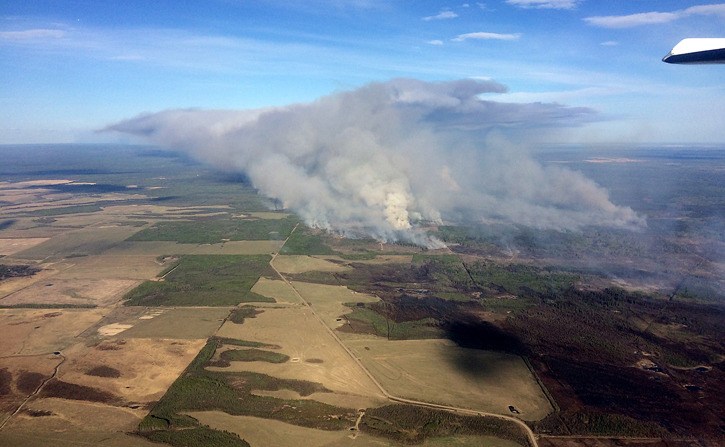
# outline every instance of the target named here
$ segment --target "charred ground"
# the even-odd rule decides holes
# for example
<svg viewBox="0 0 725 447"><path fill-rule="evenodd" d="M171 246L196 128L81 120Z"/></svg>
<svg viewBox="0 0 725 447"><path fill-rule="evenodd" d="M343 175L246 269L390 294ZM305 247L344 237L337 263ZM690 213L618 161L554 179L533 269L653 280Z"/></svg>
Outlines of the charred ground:
<svg viewBox="0 0 725 447"><path fill-rule="evenodd" d="M332 273L311 272L292 276L297 280L345 285L355 290L378 296L382 301L371 303L348 303L353 311L346 315L347 323L339 330L377 334L390 339L447 338L463 347L507 352L525 356L561 409L534 427L541 433L565 435L584 434L632 436L696 437L715 439L721 438L725 403L725 375L722 361L724 349L723 307L714 303L690 300L674 295L629 291L616 287L592 287L603 280L597 276L526 263L501 263L474 256L418 255L409 263L374 264L350 262L352 270ZM464 358L457 358L457 366L472 372L486 370Z"/></svg>

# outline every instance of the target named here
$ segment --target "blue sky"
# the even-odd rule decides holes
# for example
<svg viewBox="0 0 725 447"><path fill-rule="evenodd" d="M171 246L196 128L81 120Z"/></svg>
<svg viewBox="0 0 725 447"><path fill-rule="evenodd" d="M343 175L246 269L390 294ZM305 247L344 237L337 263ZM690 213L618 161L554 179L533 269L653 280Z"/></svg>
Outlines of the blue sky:
<svg viewBox="0 0 725 447"><path fill-rule="evenodd" d="M725 65L675 66L662 63L661 58L683 37L725 37L725 2L645 0L503 0L479 2L347 0L137 0L115 1L87 0L4 0L0 5L0 143L78 142L108 141L118 136L94 132L110 124L143 113L175 108L246 109L313 101L323 95L401 76L434 82L461 79L492 79L508 87L508 93L487 93L485 98L503 102L553 102L598 110L597 121L564 130L547 138L562 143L631 143L684 142L725 143Z"/></svg>

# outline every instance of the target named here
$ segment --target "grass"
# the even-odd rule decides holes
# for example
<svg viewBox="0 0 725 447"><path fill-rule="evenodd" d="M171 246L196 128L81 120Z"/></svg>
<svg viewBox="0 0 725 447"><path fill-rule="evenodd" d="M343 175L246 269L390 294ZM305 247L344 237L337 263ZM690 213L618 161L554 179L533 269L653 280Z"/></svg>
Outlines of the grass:
<svg viewBox="0 0 725 447"><path fill-rule="evenodd" d="M289 237L283 248L280 250L280 254L316 255L331 255L337 253L325 243L320 230L314 230L304 226L300 225Z"/></svg>
<svg viewBox="0 0 725 447"><path fill-rule="evenodd" d="M362 307L355 304L345 304L354 310L345 316L354 328L354 332L366 332L370 333L393 340L440 338L444 334L435 324L435 320L431 318L426 318L418 320L397 322L391 318L387 318L384 314L384 308L381 312L371 309L369 303Z"/></svg>
<svg viewBox="0 0 725 447"><path fill-rule="evenodd" d="M63 207L33 210L25 213L24 214L28 216L55 216L71 214L94 213L102 210L101 206L96 204L91 204L87 205L76 205ZM115 203L113 202L104 202L104 206Z"/></svg>
<svg viewBox="0 0 725 447"><path fill-rule="evenodd" d="M98 306L94 304L74 304L70 303L66 304L60 303L25 303L21 304L5 305L0 305L0 309L92 309Z"/></svg>
<svg viewBox="0 0 725 447"><path fill-rule="evenodd" d="M456 291L473 289L475 285L465 266L459 257L455 255L440 255L434 256L415 254L412 260L413 267L417 267L432 282L440 289L451 289Z"/></svg>
<svg viewBox="0 0 725 447"><path fill-rule="evenodd" d="M466 265L471 277L479 287L497 292L503 292L515 295L532 296L548 292L552 293L569 288L577 281L578 276L571 274L552 271L532 266L520 264L505 265L488 262L478 262Z"/></svg>
<svg viewBox="0 0 725 447"><path fill-rule="evenodd" d="M242 219L225 217L203 218L192 221L174 221L160 222L152 227L139 232L126 240L133 241L174 241L180 243L195 244L213 244L220 243L226 240L234 241L253 240L282 240L286 238L297 223L297 218L292 216L282 219Z"/></svg>
<svg viewBox="0 0 725 447"><path fill-rule="evenodd" d="M272 257L265 255L188 255L181 258L176 266L166 274L162 281L146 281L125 296L125 305L158 306L193 306L203 304L209 306L221 306L236 305L242 302L274 302L273 299L256 294L250 290L261 275L274 275L269 263Z"/></svg>

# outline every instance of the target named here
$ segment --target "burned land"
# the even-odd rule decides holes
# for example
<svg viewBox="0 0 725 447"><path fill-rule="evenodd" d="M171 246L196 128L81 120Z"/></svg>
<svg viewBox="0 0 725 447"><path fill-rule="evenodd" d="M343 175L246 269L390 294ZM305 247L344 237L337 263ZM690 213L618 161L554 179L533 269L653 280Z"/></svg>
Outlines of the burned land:
<svg viewBox="0 0 725 447"><path fill-rule="evenodd" d="M37 267L28 265L12 265L0 264L0 281L8 278L21 277L31 276L40 271L41 269Z"/></svg>
<svg viewBox="0 0 725 447"><path fill-rule="evenodd" d="M447 338L463 347L507 352L527 356L561 410L534 426L543 433L564 435L579 434L687 437L696 434L707 438L721 436L721 415L725 409L725 375L722 365L725 309L721 305L674 298L667 295L629 291L615 287L593 289L587 285L585 276L528 265L505 265L453 259L448 256L419 257L410 265L393 264L377 265L354 263L352 272L300 274L295 278L340 284L381 297L381 301L373 303L349 303L352 312L346 315L347 323L339 330L375 334L392 339ZM477 366L465 358L459 358L459 368L475 370Z"/></svg>

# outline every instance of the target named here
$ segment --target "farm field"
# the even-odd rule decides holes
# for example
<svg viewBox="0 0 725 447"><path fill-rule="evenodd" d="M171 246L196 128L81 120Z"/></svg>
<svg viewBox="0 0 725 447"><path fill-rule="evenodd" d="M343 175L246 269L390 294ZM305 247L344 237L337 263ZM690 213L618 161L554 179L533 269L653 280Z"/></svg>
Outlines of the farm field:
<svg viewBox="0 0 725 447"><path fill-rule="evenodd" d="M345 342L368 368L385 389L395 396L421 401L466 408L493 413L506 414L510 405L519 410L521 419L533 421L539 420L551 413L553 409L521 357L509 354L461 348L450 342L441 340L403 340L391 341L375 338L366 340L349 340Z"/></svg>
<svg viewBox="0 0 725 447"><path fill-rule="evenodd" d="M316 382L335 392L353 396L374 397L382 397L381 393L347 353L338 344L307 307L294 306L292 307L265 307L252 318L246 318L241 325L227 320L217 333L220 337L244 340L250 340L279 347L278 352L290 356L290 361L279 364L264 362L233 362L227 367L209 367L211 371L229 372L234 371L250 371L287 379L298 379Z"/></svg>
<svg viewBox="0 0 725 447"><path fill-rule="evenodd" d="M672 294L660 294L651 275L644 289L624 274L613 278L561 261L589 242L574 235L552 236L546 243L513 233L508 240L524 248L516 255L474 229L440 226L430 230L451 244L448 249L426 250L416 246L346 239L307 227L288 211L276 211L245 182L196 165L134 152L131 156L145 160L128 168L32 180L30 174L12 174L0 188L0 369L0 446L72 445L147 446L214 438L213 445L296 445L303 436L313 445L386 445L532 447L518 421L526 421L538 436L538 447L638 445L625 439L629 436L645 437L650 445L690 447L686 434L693 430L706 440L716 439L722 398L722 307L709 298L712 266L703 262ZM626 251L635 249L615 243L616 235L597 233L596 249ZM424 406L425 402L459 408L459 413ZM511 420L475 414L488 412Z"/></svg>
<svg viewBox="0 0 725 447"><path fill-rule="evenodd" d="M154 255L158 256L167 255L253 255L268 254L278 251L282 245L282 241L263 241L252 240L248 241L229 241L221 243L207 244L188 244L165 241L125 241L112 248L107 253L112 255L125 256Z"/></svg>

